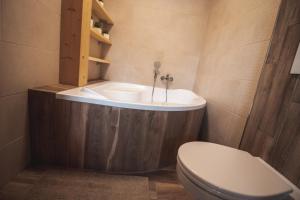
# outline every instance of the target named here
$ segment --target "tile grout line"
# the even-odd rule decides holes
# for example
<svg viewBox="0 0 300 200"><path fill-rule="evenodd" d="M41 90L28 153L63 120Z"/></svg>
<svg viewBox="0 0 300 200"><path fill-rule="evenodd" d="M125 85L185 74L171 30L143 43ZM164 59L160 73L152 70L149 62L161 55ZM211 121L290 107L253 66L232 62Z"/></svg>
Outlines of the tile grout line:
<svg viewBox="0 0 300 200"><path fill-rule="evenodd" d="M42 1L41 0L37 0L37 2L38 2L42 5L48 9L50 9L48 10L54 13L58 16L61 17L61 13L62 12L58 11L52 7L48 5ZM60 7L61 9L61 5L60 3Z"/></svg>
<svg viewBox="0 0 300 200"><path fill-rule="evenodd" d="M3 28L3 0L0 0L0 9L1 7L0 12L0 26L1 24L0 29L0 37L1 35L0 40L2 43L3 33L2 28L3 30L2 26Z"/></svg>
<svg viewBox="0 0 300 200"><path fill-rule="evenodd" d="M20 43L9 41L2 39L0 40L4 43L11 44L13 45L26 47L31 48L37 50L46 51L44 52L51 53L59 53L59 49L51 50L38 47Z"/></svg>
<svg viewBox="0 0 300 200"><path fill-rule="evenodd" d="M23 94L27 94L27 91L19 91L21 92L17 92L6 95L0 95L0 98L4 98L14 96Z"/></svg>
<svg viewBox="0 0 300 200"><path fill-rule="evenodd" d="M9 142L0 148L0 152L4 149L10 145L19 141L24 138L25 138L25 136L21 136Z"/></svg>

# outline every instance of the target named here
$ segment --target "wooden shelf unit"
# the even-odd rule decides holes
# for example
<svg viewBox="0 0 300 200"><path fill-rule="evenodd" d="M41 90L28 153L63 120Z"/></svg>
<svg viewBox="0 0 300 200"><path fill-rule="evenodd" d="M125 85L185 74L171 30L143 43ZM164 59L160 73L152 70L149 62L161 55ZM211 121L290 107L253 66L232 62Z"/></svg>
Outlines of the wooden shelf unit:
<svg viewBox="0 0 300 200"><path fill-rule="evenodd" d="M103 36L103 35L99 33L94 29L96 28L91 28L90 30L91 36L95 39L100 42L108 45L112 45L111 41Z"/></svg>
<svg viewBox="0 0 300 200"><path fill-rule="evenodd" d="M90 25L92 16L99 18L99 20L104 21L110 29L113 24L113 20L103 6L101 6L98 0L62 0L61 29L60 58L59 82L62 84L66 84L76 86L83 86L88 84L88 79L89 62L91 61L107 65L111 63L103 58L91 57L90 47L91 37L99 41L100 49L105 45L112 45L111 41L95 31ZM77 20L81 18L81 22Z"/></svg>
<svg viewBox="0 0 300 200"><path fill-rule="evenodd" d="M110 62L106 60L94 57L92 57L90 56L88 60L91 61L93 61L99 63L106 64L110 64Z"/></svg>
<svg viewBox="0 0 300 200"><path fill-rule="evenodd" d="M112 25L114 24L112 19L109 15L108 13L103 6L101 6L99 2L97 1L99 0L91 0L93 1L92 4L92 9L96 16L100 19L104 21L108 24Z"/></svg>

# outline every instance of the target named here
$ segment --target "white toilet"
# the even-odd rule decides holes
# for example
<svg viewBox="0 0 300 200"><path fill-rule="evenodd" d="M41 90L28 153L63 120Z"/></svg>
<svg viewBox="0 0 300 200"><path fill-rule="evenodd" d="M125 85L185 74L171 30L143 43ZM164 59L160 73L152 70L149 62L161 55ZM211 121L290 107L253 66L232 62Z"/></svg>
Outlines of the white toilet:
<svg viewBox="0 0 300 200"><path fill-rule="evenodd" d="M204 142L191 142L183 145L179 148L177 160L177 173L179 179L185 188L195 199L204 200L282 200L280 199L296 200L300 199L299 189L297 188L285 178L261 159L253 156L246 152L232 148L216 144Z"/></svg>

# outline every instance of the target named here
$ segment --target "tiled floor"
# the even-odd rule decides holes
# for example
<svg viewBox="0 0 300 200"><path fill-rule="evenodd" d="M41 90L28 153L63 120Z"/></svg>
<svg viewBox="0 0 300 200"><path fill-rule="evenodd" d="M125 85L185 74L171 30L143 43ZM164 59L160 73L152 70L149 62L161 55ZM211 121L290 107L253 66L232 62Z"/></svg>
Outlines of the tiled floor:
<svg viewBox="0 0 300 200"><path fill-rule="evenodd" d="M46 200L51 199L56 200L63 200L74 199L74 195L76 196L76 200L88 200L92 199L109 200L116 200L120 199L125 200L138 199L161 200L193 200L185 191L182 185L179 184L177 178L176 173L174 168L165 169L160 171L142 175L137 177L123 176L107 175L90 171L84 171L60 169L45 167L40 167L38 168L34 168L26 169L18 175L8 184L0 190L0 200L26 200L31 199ZM32 192L46 192L53 194L55 190L55 186L66 196L58 195L46 196L32 198ZM113 184L114 192L106 192L110 189L110 185L104 181L104 185L98 182L104 178L106 178ZM72 188L73 180L82 184L82 186L77 185ZM62 188L67 186L69 190L62 190L59 184L63 184ZM70 178L71 182L66 182L66 176ZM116 181L122 181L122 184L116 184ZM116 188L120 185L124 185L125 186L118 189ZM98 185L100 185L100 190L96 189ZM131 187L131 185L138 185L140 186ZM97 175L99 179L94 179ZM45 185L42 189L40 185ZM80 194L77 198L76 193ZM141 198L146 196L148 198ZM94 195L88 195L92 193ZM64 182L61 183L62 179Z"/></svg>

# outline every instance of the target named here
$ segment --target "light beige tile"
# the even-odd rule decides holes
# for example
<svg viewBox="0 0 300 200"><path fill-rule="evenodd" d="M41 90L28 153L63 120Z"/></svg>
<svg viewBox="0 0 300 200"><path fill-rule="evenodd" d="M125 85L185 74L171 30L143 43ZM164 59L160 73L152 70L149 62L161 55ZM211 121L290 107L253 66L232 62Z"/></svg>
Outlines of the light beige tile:
<svg viewBox="0 0 300 200"><path fill-rule="evenodd" d="M247 117L250 113L254 98L256 90L257 84L257 82L253 81L240 80L236 93L236 97L233 103L235 104L233 112L238 115L240 116Z"/></svg>
<svg viewBox="0 0 300 200"><path fill-rule="evenodd" d="M214 87L210 89L212 90L211 93L210 98L214 100L214 102L230 111L230 112L234 112L235 106L235 101L238 95L238 90L240 85L240 81L238 80L226 80L220 79L222 80L215 80Z"/></svg>
<svg viewBox="0 0 300 200"><path fill-rule="evenodd" d="M0 46L0 72L1 76L0 89L0 96L4 96L20 92L25 92L29 88L43 85L59 83L58 82L59 56L58 53L54 53L38 49L25 46L18 45L7 43L2 43Z"/></svg>
<svg viewBox="0 0 300 200"><path fill-rule="evenodd" d="M29 154L29 145L27 117L27 89L32 87L57 83L58 79L59 53L60 17L60 0L47 1L41 0L22 0L18 1L0 0L0 127L0 158L1 162L0 167L0 186L2 185L15 175L19 170L23 169L28 162Z"/></svg>
<svg viewBox="0 0 300 200"><path fill-rule="evenodd" d="M29 145L28 138L20 138L0 149L0 158L1 162L0 169L0 187L4 185L6 183L12 178L28 164L29 160Z"/></svg>
<svg viewBox="0 0 300 200"><path fill-rule="evenodd" d="M21 93L19 94L13 95L0 98L0 128L1 126L0 133L0 148L6 145L16 139L21 137L25 137L27 134L28 129L27 118L27 93Z"/></svg>
<svg viewBox="0 0 300 200"><path fill-rule="evenodd" d="M209 141L212 142L237 148L239 147L240 141L242 137L244 128L246 122L246 118L241 117L234 114L229 111L221 106L218 105L211 101L211 102L208 103L207 108L208 113L207 114L208 117L207 122L208 127L207 128L208 132L203 134L206 134L204 139Z"/></svg>
<svg viewBox="0 0 300 200"><path fill-rule="evenodd" d="M246 15L245 22L245 26L247 26L248 33L249 37L246 39L245 43L253 43L255 42L269 40L271 37L277 14L279 5L275 3L271 3L271 1L266 1L270 3L266 3L262 5L264 6L261 6L251 11Z"/></svg>
<svg viewBox="0 0 300 200"><path fill-rule="evenodd" d="M240 143L243 135L245 125L246 125L247 118L245 117L241 117L237 115L233 114L232 114L228 116L230 118L230 122L227 133L228 133L229 137L228 138L228 145L235 148L239 148Z"/></svg>
<svg viewBox="0 0 300 200"><path fill-rule="evenodd" d="M113 44L107 56L108 59L112 60L112 64L108 68L105 78L110 80L119 81L131 82L149 85L152 85L153 77L153 62L156 60L161 60L163 64L161 69L162 73L170 73L174 75L175 80L171 87L176 88L181 88L192 89L194 85L195 77L198 64L204 41L203 41L206 30L206 26L208 15L208 5L207 1L201 0L189 0L184 3L178 0L173 1L169 0L163 1L158 0L150 1L135 1L131 0L125 1L118 1L109 1L105 2L107 9L111 13L116 25L112 28L111 33ZM160 82L158 86L163 86Z"/></svg>
<svg viewBox="0 0 300 200"><path fill-rule="evenodd" d="M2 0L0 0L0 42L2 39L2 12L3 14L2 5Z"/></svg>
<svg viewBox="0 0 300 200"><path fill-rule="evenodd" d="M231 141L232 135L229 131L231 121L230 120L232 114L230 112L223 108L218 106L211 101L207 103L207 130L206 137L204 139L211 142L220 144L225 145L231 145Z"/></svg>
<svg viewBox="0 0 300 200"><path fill-rule="evenodd" d="M215 142L219 142L230 146L237 147L241 136L244 124L252 105L257 83L267 52L280 0L268 0L264 1L256 0L216 0L211 2L211 6L205 39L203 54L199 63L194 89L200 95L205 97L208 102L208 118L211 122L207 134L211 136L211 140ZM227 124L230 119L230 125Z"/></svg>
<svg viewBox="0 0 300 200"><path fill-rule="evenodd" d="M228 77L232 78L233 79L237 79L253 81L257 81L260 74L262 68L265 62L270 41L268 40L269 41L255 43L246 45L239 48L237 50L234 57L230 63L231 67L229 71Z"/></svg>
<svg viewBox="0 0 300 200"><path fill-rule="evenodd" d="M19 44L27 45L41 48L45 50L58 51L59 49L60 25L60 16L47 8L45 5L36 0L23 0L15 1L7 0L3 0L3 11L2 15L3 19L2 23L3 29L2 38L3 40Z"/></svg>
<svg viewBox="0 0 300 200"><path fill-rule="evenodd" d="M45 5L49 8L51 12L57 13L59 16L61 13L61 0L50 0L52 1L46 0L37 0L39 1Z"/></svg>
<svg viewBox="0 0 300 200"><path fill-rule="evenodd" d="M93 62L89 62L88 71L89 75L88 73L89 80L98 80L101 76L101 68L103 68L102 66L100 67L97 63Z"/></svg>

